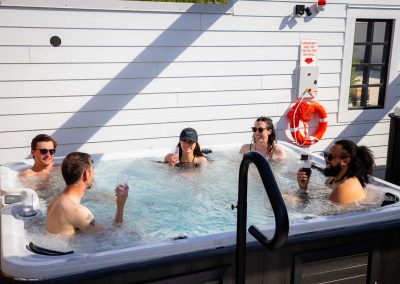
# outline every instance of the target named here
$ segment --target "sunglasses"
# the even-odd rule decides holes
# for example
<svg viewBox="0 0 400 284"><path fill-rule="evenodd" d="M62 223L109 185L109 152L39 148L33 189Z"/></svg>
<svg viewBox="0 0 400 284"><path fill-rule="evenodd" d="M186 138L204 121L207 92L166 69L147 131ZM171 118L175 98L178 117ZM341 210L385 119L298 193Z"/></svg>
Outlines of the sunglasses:
<svg viewBox="0 0 400 284"><path fill-rule="evenodd" d="M40 151L41 154L44 155L46 155L49 151L50 155L54 155L56 151L55 149L34 149Z"/></svg>
<svg viewBox="0 0 400 284"><path fill-rule="evenodd" d="M261 133L268 128L264 128L260 127L258 128L254 127L251 127L251 128L253 132L257 132L257 130L260 134Z"/></svg>
<svg viewBox="0 0 400 284"><path fill-rule="evenodd" d="M339 156L332 154L330 154L326 151L324 151L323 154L325 159L328 159L326 160L331 161L337 157L341 158L345 158L348 156L342 156L344 155Z"/></svg>

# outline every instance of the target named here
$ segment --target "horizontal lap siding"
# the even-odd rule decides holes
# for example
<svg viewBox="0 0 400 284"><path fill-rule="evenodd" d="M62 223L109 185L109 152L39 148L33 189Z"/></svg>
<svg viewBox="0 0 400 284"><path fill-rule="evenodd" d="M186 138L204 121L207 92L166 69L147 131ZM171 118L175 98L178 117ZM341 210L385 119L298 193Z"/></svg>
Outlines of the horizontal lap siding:
<svg viewBox="0 0 400 284"><path fill-rule="evenodd" d="M2 27L0 30L0 44L4 46L11 46L15 45L28 46L36 47L45 46L50 48L49 40L52 36L56 35L61 38L63 47L162 47L166 47L161 50L171 50L173 55L179 55L182 52L188 47L236 47L247 46L251 47L258 46L299 46L299 39L312 37L320 40L320 44L337 46L341 42L343 42L343 34L338 32L325 34L311 33L305 30L296 32L272 31L218 31L214 30L206 31L158 30L141 31L135 30L99 30L77 29L27 28L14 28ZM184 47L185 49L176 49L176 53L169 47ZM18 37L12 36L16 34L20 35Z"/></svg>
<svg viewBox="0 0 400 284"><path fill-rule="evenodd" d="M115 63L103 63L95 64L91 63L79 64L4 64L0 65L0 78L4 81L63 80L123 79L144 78L153 78L157 75L159 78L188 77L202 77L219 76L219 77L251 75L269 75L284 74L291 75L296 72L297 62L293 61L282 60L280 61L255 61L225 62L201 62L201 69L198 62L164 63L131 63L127 64ZM341 65L339 60L333 60L329 61L321 61L320 66L320 74L333 73L339 73Z"/></svg>
<svg viewBox="0 0 400 284"><path fill-rule="evenodd" d="M255 117L262 115L271 116L276 124L279 138L289 142L286 113L295 96L298 78L299 43L301 38L314 38L318 40L319 86L319 100L328 112L329 127L323 140L311 149L317 153L329 146L338 134L345 138L358 139L370 145L382 160L385 156L388 122L383 122L370 127L368 123L346 124L337 122L338 103L345 30L346 4L329 4L326 10L312 18L292 18L294 1L237 1L231 14L183 13L21 8L0 8L0 137L0 163L28 157L30 138L42 132L54 135L60 143L58 154L63 155L77 149L93 153L171 147L176 143L179 132L183 127L192 126L198 130L201 144L238 143L250 142L250 129ZM49 39L55 35L61 37L62 45L56 48L50 46Z"/></svg>

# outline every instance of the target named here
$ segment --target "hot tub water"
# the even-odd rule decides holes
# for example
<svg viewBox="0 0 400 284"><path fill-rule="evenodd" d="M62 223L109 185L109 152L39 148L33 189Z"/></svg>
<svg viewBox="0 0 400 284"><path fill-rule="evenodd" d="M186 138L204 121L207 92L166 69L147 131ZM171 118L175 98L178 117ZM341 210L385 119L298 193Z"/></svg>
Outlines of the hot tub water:
<svg viewBox="0 0 400 284"><path fill-rule="evenodd" d="M62 237L49 235L44 231L45 216L48 200L42 201L42 213L26 222L27 239L39 245L58 250L69 250L89 252L98 252L122 248L139 246L181 238L202 236L232 231L236 231L236 210L231 210L231 205L237 205L238 172L241 156L236 150L216 151L209 155L210 162L197 168L186 169L169 167L157 158L149 158L114 160L101 160L95 163L95 177L92 189L89 189L82 200L82 204L88 207L93 213L97 222L104 227L105 231L95 234L77 234L71 237ZM319 171L313 170L309 190L310 200L305 204L287 203L290 223L300 219L312 218L321 215L336 214L368 209L379 206L383 198L383 192L374 190L373 185L367 188L367 201L344 208L333 204L328 199L330 190L323 186L325 178ZM261 227L273 224L274 220L267 196L255 167L251 166L249 174L248 211L248 223ZM295 181L296 173L301 164L298 154L288 149L288 158L284 161L271 161L270 163L281 191L285 195L296 195L298 190L297 182ZM130 192L125 208L123 225L119 227L112 226L116 206L114 193L117 177L120 172L129 175ZM52 193L63 191L64 183L59 179L51 182Z"/></svg>

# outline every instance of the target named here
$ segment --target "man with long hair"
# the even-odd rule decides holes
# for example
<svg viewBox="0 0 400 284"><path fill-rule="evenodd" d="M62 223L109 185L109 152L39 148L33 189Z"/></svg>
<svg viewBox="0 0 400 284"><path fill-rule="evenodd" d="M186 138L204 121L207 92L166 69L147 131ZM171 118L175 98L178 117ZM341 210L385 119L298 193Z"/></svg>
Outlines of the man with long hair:
<svg viewBox="0 0 400 284"><path fill-rule="evenodd" d="M374 159L371 150L365 146L358 146L350 140L337 140L334 144L328 151L324 153L326 163L325 174L328 177L325 183L328 187L332 189L330 196L330 201L340 204L347 204L363 200L365 197L365 192L364 188L369 181L373 171L374 165ZM306 191L309 183L309 175L300 169L297 174L297 179L301 190Z"/></svg>

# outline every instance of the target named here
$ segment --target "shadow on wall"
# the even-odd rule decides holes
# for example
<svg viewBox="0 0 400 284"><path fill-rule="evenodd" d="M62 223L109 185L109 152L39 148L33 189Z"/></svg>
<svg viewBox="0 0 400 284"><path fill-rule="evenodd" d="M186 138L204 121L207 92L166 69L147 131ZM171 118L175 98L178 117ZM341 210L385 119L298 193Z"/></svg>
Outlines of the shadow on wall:
<svg viewBox="0 0 400 284"><path fill-rule="evenodd" d="M80 134L76 135L77 143L69 146L67 150L60 148L58 154L65 155L72 151L75 151L87 142L96 133L104 126L138 94L158 76L162 72L167 68L169 64L162 64L153 77L136 80L134 84L126 87L128 95L119 96L121 99L110 102L113 110L102 111L96 118L96 126L87 128L85 132L79 132ZM131 68L128 72L133 73L140 74L140 67L135 67L132 71L132 66L128 66L120 72L89 101L83 106L76 113L54 132L52 136L61 144L67 139L66 134L63 134L63 129L69 128L73 125L79 125L79 122L82 118L82 112L95 109L97 105L101 105L105 98L98 94L113 94L113 92L128 80L118 79L125 72L127 68ZM203 22L202 30L197 30L184 38L179 38L179 45L183 47L176 50L176 54L171 54L169 58L171 63L181 54L213 24L227 11L232 7L235 1L230 1L224 6L226 9L214 17L214 21L210 21L206 27ZM147 58L151 52L149 49L153 47L162 47L171 35L168 31L173 31L181 28L185 21L185 17L181 16L172 24L144 50L136 57L130 63L141 62L140 58ZM183 15L195 12L194 8L189 8Z"/></svg>

